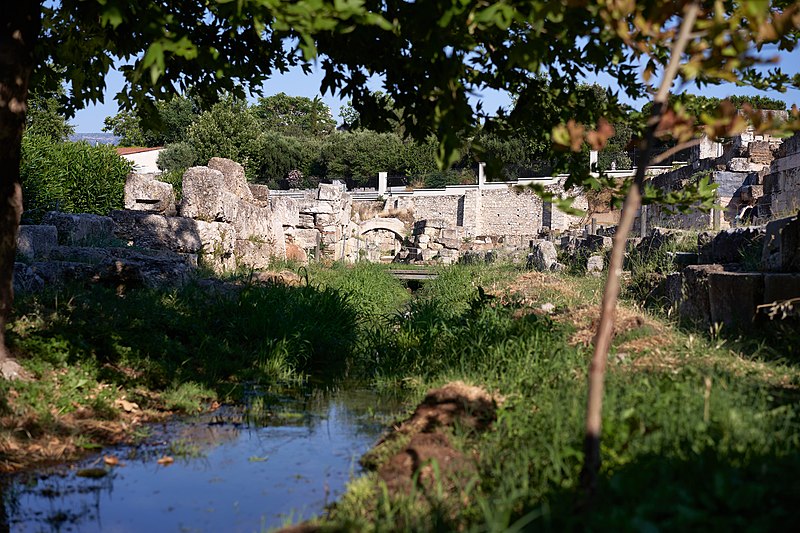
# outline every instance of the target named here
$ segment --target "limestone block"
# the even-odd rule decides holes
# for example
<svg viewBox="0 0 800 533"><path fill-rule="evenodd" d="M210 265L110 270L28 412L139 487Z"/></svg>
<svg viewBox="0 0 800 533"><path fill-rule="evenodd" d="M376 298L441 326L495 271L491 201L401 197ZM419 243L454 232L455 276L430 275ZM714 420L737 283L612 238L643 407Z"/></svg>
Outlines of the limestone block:
<svg viewBox="0 0 800 533"><path fill-rule="evenodd" d="M270 206L272 210L272 217L275 223L285 226L299 226L299 209L297 201L288 197L275 196L270 201Z"/></svg>
<svg viewBox="0 0 800 533"><path fill-rule="evenodd" d="M767 224L761 259L761 265L764 270L774 272L781 272L800 271L800 215L793 217L789 217L773 221Z"/></svg>
<svg viewBox="0 0 800 533"><path fill-rule="evenodd" d="M336 215L320 213L315 216L315 225L323 227L326 226L338 225Z"/></svg>
<svg viewBox="0 0 800 533"><path fill-rule="evenodd" d="M124 205L126 209L154 212L171 216L176 215L176 200L173 185L156 180L154 174L140 174L132 173L127 176L124 191Z"/></svg>
<svg viewBox="0 0 800 533"><path fill-rule="evenodd" d="M250 183L248 186L252 195L253 199L262 202L270 201L272 198L268 186L261 184L254 184Z"/></svg>
<svg viewBox="0 0 800 533"><path fill-rule="evenodd" d="M764 276L764 294L763 303L768 303L795 298L800 298L800 273L766 273Z"/></svg>
<svg viewBox="0 0 800 533"><path fill-rule="evenodd" d="M429 235L424 234L422 235L417 236L416 241L421 244L426 244L430 242L431 238Z"/></svg>
<svg viewBox="0 0 800 533"><path fill-rule="evenodd" d="M259 269L264 269L268 268L274 255L274 244L267 242L242 239L237 239L235 242L234 255L237 266L246 268Z"/></svg>
<svg viewBox="0 0 800 533"><path fill-rule="evenodd" d="M314 215L308 214L298 214L298 221L297 228L314 228L315 224L314 219Z"/></svg>
<svg viewBox="0 0 800 533"><path fill-rule="evenodd" d="M703 265L689 266L682 271L682 281L679 294L672 296L681 317L699 326L704 327L711 324L711 309L709 285L709 278L712 273L722 272L724 268L720 265L713 264L709 265Z"/></svg>
<svg viewBox="0 0 800 533"><path fill-rule="evenodd" d="M530 266L535 269L541 271L549 271L553 263L557 262L557 252L553 243L545 240L546 241L540 241L534 244L529 260Z"/></svg>
<svg viewBox="0 0 800 533"><path fill-rule="evenodd" d="M732 158L728 164L728 170L732 172L749 172L750 168L749 161L747 158Z"/></svg>
<svg viewBox="0 0 800 533"><path fill-rule="evenodd" d="M299 210L300 213L311 214L334 214L334 206L331 202L323 201L315 201L313 202L303 202L300 207Z"/></svg>
<svg viewBox="0 0 800 533"><path fill-rule="evenodd" d="M50 251L58 245L58 233L56 227L52 225L20 225L17 240L17 255L29 261L36 259L47 257Z"/></svg>
<svg viewBox="0 0 800 533"><path fill-rule="evenodd" d="M460 239L456 239L441 237L436 240L446 249L458 250L462 244Z"/></svg>
<svg viewBox="0 0 800 533"><path fill-rule="evenodd" d="M598 275L602 273L604 269L604 257L601 255L591 255L587 260L587 267L586 265L587 274L592 275Z"/></svg>
<svg viewBox="0 0 800 533"><path fill-rule="evenodd" d="M456 240L460 240L461 236L457 229L450 228L445 228L441 230L441 236L443 239Z"/></svg>
<svg viewBox="0 0 800 533"><path fill-rule="evenodd" d="M235 229L237 239L265 239L272 235L273 229L272 210L265 207L260 207L247 201L239 200L235 210L236 216L230 221Z"/></svg>
<svg viewBox="0 0 800 533"><path fill-rule="evenodd" d="M234 194L238 198L244 200L253 200L254 197L248 185L243 167L239 164L229 159L214 157L208 163L207 168L221 172L224 178L223 185L224 189Z"/></svg>
<svg viewBox="0 0 800 533"><path fill-rule="evenodd" d="M754 203L763 196L763 185L749 185L742 188L741 193L741 199L743 203L750 204Z"/></svg>
<svg viewBox="0 0 800 533"><path fill-rule="evenodd" d="M172 217L137 211L119 210L109 213L115 223L115 232L117 237L139 248L167 250L181 253L200 254L211 254L216 253L221 256L230 256L233 252L235 237L235 231L232 225L219 222L208 222L181 217Z"/></svg>
<svg viewBox="0 0 800 533"><path fill-rule="evenodd" d="M439 251L438 250L426 249L420 249L419 256L420 254L422 261L427 261L431 260L436 257L439 253Z"/></svg>
<svg viewBox="0 0 800 533"><path fill-rule="evenodd" d="M236 218L236 209L239 204L240 199L236 194L225 190L225 179L222 172L204 167L191 167L183 174L182 200L178 209L181 216L210 222L214 221L231 222Z"/></svg>
<svg viewBox="0 0 800 533"><path fill-rule="evenodd" d="M59 285L72 281L84 281L128 287L133 286L159 287L184 285L192 277L196 264L193 257L167 251L137 250L126 248L65 247L54 248L56 259L46 262L39 262L19 267L15 266L15 285L22 293L38 290L47 286Z"/></svg>
<svg viewBox="0 0 800 533"><path fill-rule="evenodd" d="M729 328L734 328L751 325L756 311L756 307L762 303L764 298L764 278L762 273L712 272L709 276L709 293L711 317L712 324L721 324Z"/></svg>
<svg viewBox="0 0 800 533"><path fill-rule="evenodd" d="M315 229L296 229L294 235L294 243L300 247L307 250L316 248L318 242L321 236L319 231Z"/></svg>
<svg viewBox="0 0 800 533"><path fill-rule="evenodd" d="M434 250L438 251L444 249L443 245L437 242L433 241L432 241L428 243L428 248Z"/></svg>
<svg viewBox="0 0 800 533"><path fill-rule="evenodd" d="M745 259L757 259L762 248L764 237L766 232L764 227L754 227L739 228L724 230L715 235L711 242L711 258L712 262L721 264L742 262Z"/></svg>
<svg viewBox="0 0 800 533"><path fill-rule="evenodd" d="M109 217L90 214L72 214L52 211L45 214L42 220L42 225L51 225L57 228L59 244L71 245L93 245L102 246L114 240L114 221Z"/></svg>
<svg viewBox="0 0 800 533"><path fill-rule="evenodd" d="M426 242L419 242L418 244L417 242L417 247L424 250L424 249L428 249L428 243Z"/></svg>
<svg viewBox="0 0 800 533"><path fill-rule="evenodd" d="M318 188L317 199L332 202L339 202L342 200L342 196L344 192L344 184L335 183L333 184L320 184Z"/></svg>
<svg viewBox="0 0 800 533"><path fill-rule="evenodd" d="M321 236L321 242L327 247L331 246L338 242L342 237L341 227L333 225L331 226L326 226L322 227L320 232Z"/></svg>

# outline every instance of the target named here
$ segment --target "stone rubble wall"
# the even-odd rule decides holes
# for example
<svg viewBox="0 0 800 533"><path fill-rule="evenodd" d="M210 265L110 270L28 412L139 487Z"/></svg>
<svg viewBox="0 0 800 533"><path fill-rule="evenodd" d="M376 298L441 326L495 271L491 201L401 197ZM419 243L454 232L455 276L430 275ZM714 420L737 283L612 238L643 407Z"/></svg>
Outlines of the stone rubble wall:
<svg viewBox="0 0 800 533"><path fill-rule="evenodd" d="M712 182L718 184L717 195L719 204L723 207L719 217L720 229L730 228L755 220L765 220L793 214L800 210L800 134L785 140L777 139L748 131L718 150L724 152L722 156L696 160L691 164L653 178L652 183L655 187L668 191L681 189L691 180L700 175L709 175ZM714 219L712 213L703 213L696 209L686 213L670 213L667 207L651 206L649 213L648 225L656 227L705 230L713 227ZM714 150L705 150L710 154Z"/></svg>

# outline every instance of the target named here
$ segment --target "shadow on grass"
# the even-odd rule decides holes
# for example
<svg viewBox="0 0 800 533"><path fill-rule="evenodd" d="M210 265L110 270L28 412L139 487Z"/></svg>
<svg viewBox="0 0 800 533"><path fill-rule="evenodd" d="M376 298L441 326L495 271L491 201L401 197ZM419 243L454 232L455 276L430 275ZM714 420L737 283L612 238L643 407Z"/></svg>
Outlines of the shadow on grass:
<svg viewBox="0 0 800 533"><path fill-rule="evenodd" d="M795 510L800 500L800 487L797 482L800 471L800 456L793 454L781 456L769 455L722 457L710 454L703 454L684 461L654 455L642 456L613 472L602 477L591 505L586 505L585 496L570 490L558 492L547 497L547 504L528 507L514 514L509 523L509 530L518 531L546 530L557 531L767 531L790 530L796 521Z"/></svg>
<svg viewBox="0 0 800 533"><path fill-rule="evenodd" d="M332 378L343 375L356 343L359 313L344 294L332 289L320 289L312 286L294 287L276 285L248 287L229 295L214 294L193 286L168 291L130 290L121 296L102 286L76 287L19 299L9 341L21 360L35 372L45 368L80 364L95 368L100 379L124 386L145 386L156 390L178 383L195 382L217 391L223 383L262 378L271 379L286 378L301 372L320 373Z"/></svg>

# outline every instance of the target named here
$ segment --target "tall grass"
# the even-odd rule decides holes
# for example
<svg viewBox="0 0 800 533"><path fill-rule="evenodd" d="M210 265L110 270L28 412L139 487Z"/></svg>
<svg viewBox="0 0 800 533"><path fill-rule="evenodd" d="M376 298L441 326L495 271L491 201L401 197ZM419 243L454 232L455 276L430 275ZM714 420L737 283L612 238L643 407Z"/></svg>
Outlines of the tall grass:
<svg viewBox="0 0 800 533"><path fill-rule="evenodd" d="M381 356L379 371L396 376L417 375L417 392L456 378L481 385L506 398L490 431L478 434L456 426L454 439L465 452L476 458L480 482L464 488L469 494L456 514L432 494L395 498L382 489L374 474L354 484L332 513L332 523L365 531L434 530L511 531L527 530L705 528L720 524L738 528L754 522L764 529L785 526L797 494L794 480L800 471L800 420L795 406L797 394L778 393L763 377L739 372L736 364L694 364L695 359L716 349L698 339L684 363L659 371L657 367L644 371L625 365L610 367L604 415L601 505L587 513L582 510L577 478L581 467L586 366L589 354L585 348L568 346L570 327L532 313L510 299L490 299L465 280L472 276L455 268L429 287L421 299L410 306L412 312L398 319L371 347ZM719 352L719 362L732 355ZM438 295L446 305L436 306Z"/></svg>

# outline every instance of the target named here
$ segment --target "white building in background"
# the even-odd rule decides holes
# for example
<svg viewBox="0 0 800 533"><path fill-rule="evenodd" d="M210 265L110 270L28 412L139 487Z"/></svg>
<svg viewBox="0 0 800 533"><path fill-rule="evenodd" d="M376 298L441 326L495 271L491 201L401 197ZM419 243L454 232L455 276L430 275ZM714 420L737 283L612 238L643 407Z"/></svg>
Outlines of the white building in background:
<svg viewBox="0 0 800 533"><path fill-rule="evenodd" d="M159 174L161 172L156 163L159 155L163 149L162 147L149 148L135 147L118 147L116 150L119 155L130 161L134 164L134 171L138 173L154 173Z"/></svg>

